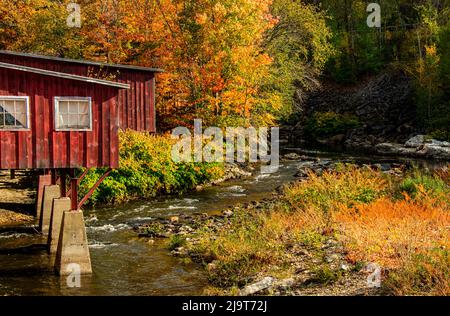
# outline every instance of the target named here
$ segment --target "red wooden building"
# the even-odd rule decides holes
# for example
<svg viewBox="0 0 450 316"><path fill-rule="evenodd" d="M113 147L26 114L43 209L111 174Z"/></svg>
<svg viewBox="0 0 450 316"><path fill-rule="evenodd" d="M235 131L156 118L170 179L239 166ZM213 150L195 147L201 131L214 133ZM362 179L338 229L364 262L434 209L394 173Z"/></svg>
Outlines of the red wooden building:
<svg viewBox="0 0 450 316"><path fill-rule="evenodd" d="M139 131L156 132L155 113L155 73L162 71L158 69L121 65L115 65L6 51L0 51L0 169L42 169L44 174L52 175L52 182L56 182L58 178L64 179L60 189L65 191L65 180L67 174L79 181L75 174L75 169L101 167L117 168L119 163L118 146L118 130L130 128Z"/></svg>

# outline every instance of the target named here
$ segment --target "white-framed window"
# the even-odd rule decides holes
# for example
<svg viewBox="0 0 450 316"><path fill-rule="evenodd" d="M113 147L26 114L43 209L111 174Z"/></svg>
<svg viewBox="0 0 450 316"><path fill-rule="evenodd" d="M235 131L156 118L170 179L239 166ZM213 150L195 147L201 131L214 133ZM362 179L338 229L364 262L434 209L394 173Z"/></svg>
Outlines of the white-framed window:
<svg viewBox="0 0 450 316"><path fill-rule="evenodd" d="M0 130L26 130L30 128L29 119L29 96L0 96Z"/></svg>
<svg viewBox="0 0 450 316"><path fill-rule="evenodd" d="M60 131L88 131L92 130L92 101L90 97L54 97L55 117L55 130Z"/></svg>

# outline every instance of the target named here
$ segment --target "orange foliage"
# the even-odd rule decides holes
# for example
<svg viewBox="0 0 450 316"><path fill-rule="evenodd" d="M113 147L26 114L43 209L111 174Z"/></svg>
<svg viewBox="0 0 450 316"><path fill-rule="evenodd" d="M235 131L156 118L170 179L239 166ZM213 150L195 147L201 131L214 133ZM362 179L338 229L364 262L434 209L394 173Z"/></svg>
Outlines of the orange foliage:
<svg viewBox="0 0 450 316"><path fill-rule="evenodd" d="M444 202L429 198L425 195L420 201L414 201L406 196L404 200L394 201L388 198L382 198L370 204L361 204L352 208L344 207L334 214L334 219L339 227L341 237L349 252L348 256L351 261L365 261L376 262L387 268L399 267L408 258L417 253L422 253L434 248L448 249L450 245L450 216L449 211Z"/></svg>
<svg viewBox="0 0 450 316"><path fill-rule="evenodd" d="M0 2L0 13L4 23L0 25L0 48L41 53L66 57L91 59L105 62L133 64L163 68L165 72L158 77L158 113L163 130L174 126L192 124L193 118L202 118L206 124L213 124L217 117L232 114L248 123L261 97L258 90L267 73L271 60L266 54L261 52L260 45L264 32L276 23L269 10L272 0L109 0L77 0L81 7L82 28L70 28L66 26L67 11L66 6L70 1L30 0L16 4Z"/></svg>

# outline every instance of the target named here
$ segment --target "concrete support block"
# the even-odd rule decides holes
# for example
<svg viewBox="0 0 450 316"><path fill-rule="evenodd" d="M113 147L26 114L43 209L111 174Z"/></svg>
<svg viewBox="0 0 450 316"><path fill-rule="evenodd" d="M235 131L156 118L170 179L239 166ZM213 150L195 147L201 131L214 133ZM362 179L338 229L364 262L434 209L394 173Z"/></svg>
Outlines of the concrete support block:
<svg viewBox="0 0 450 316"><path fill-rule="evenodd" d="M55 265L56 272L60 275L67 275L73 273L73 264L78 265L80 274L88 274L92 273L92 269L84 220L82 211L65 211L63 215L61 230L57 251Z"/></svg>
<svg viewBox="0 0 450 316"><path fill-rule="evenodd" d="M47 235L49 231L50 222L53 204L53 200L59 198L61 193L59 185L47 185L49 186L44 186L42 203L41 214L39 221L39 229L43 235Z"/></svg>
<svg viewBox="0 0 450 316"><path fill-rule="evenodd" d="M48 185L51 185L51 176L49 175L40 175L38 178L38 185L36 199L36 217L39 221L40 220L42 205L43 196L44 192L44 187Z"/></svg>
<svg viewBox="0 0 450 316"><path fill-rule="evenodd" d="M48 250L50 254L56 254L61 229L63 214L65 211L69 211L71 208L71 199L67 197L63 197L61 198L57 198L53 200L53 204L50 223L48 241Z"/></svg>

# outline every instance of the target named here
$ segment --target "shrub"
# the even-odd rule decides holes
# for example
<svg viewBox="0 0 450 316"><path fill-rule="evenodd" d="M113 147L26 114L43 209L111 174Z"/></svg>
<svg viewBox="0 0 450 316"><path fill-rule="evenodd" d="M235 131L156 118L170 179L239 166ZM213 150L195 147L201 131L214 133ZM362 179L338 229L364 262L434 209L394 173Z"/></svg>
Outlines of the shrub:
<svg viewBox="0 0 450 316"><path fill-rule="evenodd" d="M427 192L427 194L437 197L442 197L446 195L450 194L450 187L446 184L444 180L440 178L436 175L430 175L420 174L416 172L412 175L407 177L400 183L399 188L400 191L408 194L410 197L415 198L421 195L422 192Z"/></svg>
<svg viewBox="0 0 450 316"><path fill-rule="evenodd" d="M450 141L450 102L437 105L432 108L431 118L427 120L424 124L426 128L427 134L432 138L439 140L446 141Z"/></svg>
<svg viewBox="0 0 450 316"><path fill-rule="evenodd" d="M313 270L314 277L309 281L311 282L320 283L326 285L333 283L337 281L338 281L341 276L342 273L339 271L335 271L331 269L327 266L321 266Z"/></svg>
<svg viewBox="0 0 450 316"><path fill-rule="evenodd" d="M290 203L292 211L301 208L305 209L313 206L319 212L326 212L332 209L337 204L342 204L350 206L357 202L368 203L384 195L387 189L388 182L382 174L368 169L360 169L353 165L341 165L338 172L326 172L321 176L311 173L309 177L308 181L298 183L290 187L286 191L286 198Z"/></svg>
<svg viewBox="0 0 450 316"><path fill-rule="evenodd" d="M186 237L181 235L175 234L177 235L172 235L169 242L169 250L174 250L185 245L186 243Z"/></svg>
<svg viewBox="0 0 450 316"><path fill-rule="evenodd" d="M128 130L120 133L120 168L112 171L90 198L88 202L92 205L99 203L104 204L112 204L140 198L148 198L160 194L180 193L192 189L196 186L218 178L223 175L223 165L218 163L175 163L171 157L171 150L174 140L167 136L160 136L137 132ZM81 183L80 188L81 194L86 193L106 170L101 168L99 169L91 169Z"/></svg>
<svg viewBox="0 0 450 316"><path fill-rule="evenodd" d="M149 237L162 237L166 236L166 232L164 224L157 222L153 222L142 228L140 228L140 233Z"/></svg>
<svg viewBox="0 0 450 316"><path fill-rule="evenodd" d="M213 285L224 288L230 288L243 285L248 280L259 274L269 275L288 273L290 268L289 245L294 244L300 244L314 252L319 252L325 238L324 234L331 225L330 220L330 212L336 207L336 203L353 204L360 200L369 202L384 194L387 183L382 174L366 169L359 169L354 166L341 166L343 172L325 172L322 178L311 173L309 181L299 183L288 188L283 199L275 203L272 208L263 213L251 210L237 210L227 225L216 231L212 232L207 230L199 232L202 241L193 247L193 252L205 260L213 258L218 261L216 268L209 272L209 279ZM318 271L320 282L331 282L339 276L323 270L324 274Z"/></svg>
<svg viewBox="0 0 450 316"><path fill-rule="evenodd" d="M440 169L436 171L435 172L435 176L437 177L446 183L449 188L450 188L450 165L447 165L449 166Z"/></svg>
<svg viewBox="0 0 450 316"><path fill-rule="evenodd" d="M428 136L431 138L443 141L450 141L450 131L448 128L447 130L443 129L434 129L428 133ZM448 123L449 125L450 123L450 122Z"/></svg>
<svg viewBox="0 0 450 316"><path fill-rule="evenodd" d="M219 229L217 232L207 231L200 232L200 242L193 247L193 252L198 254L205 263L212 261L217 262L216 267L208 272L208 278L213 285L224 288L235 286L241 286L245 284L261 271L270 272L270 268L283 263L284 257L285 246L282 241L285 228L283 222L271 219L255 213L249 214L243 211L237 211L227 224Z"/></svg>
<svg viewBox="0 0 450 316"><path fill-rule="evenodd" d="M325 137L345 133L349 130L359 127L360 125L359 119L357 117L350 115L339 114L334 112L319 112L314 114L312 118L307 121L305 128L305 132L309 135L315 138L320 137Z"/></svg>
<svg viewBox="0 0 450 316"><path fill-rule="evenodd" d="M450 255L448 250L436 248L424 253L415 254L398 269L390 272L383 285L388 291L400 296L411 295L429 295L446 296L450 295L450 264Z"/></svg>

